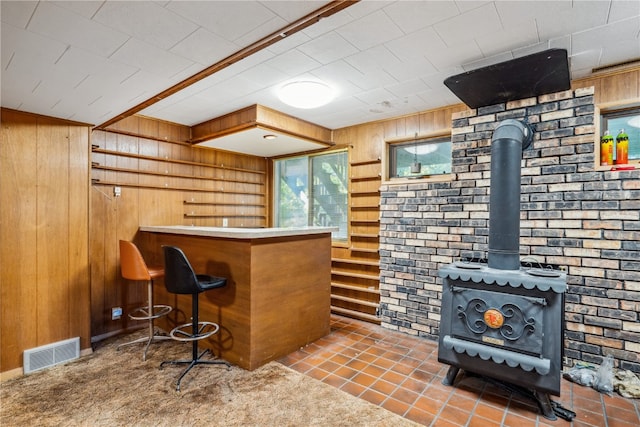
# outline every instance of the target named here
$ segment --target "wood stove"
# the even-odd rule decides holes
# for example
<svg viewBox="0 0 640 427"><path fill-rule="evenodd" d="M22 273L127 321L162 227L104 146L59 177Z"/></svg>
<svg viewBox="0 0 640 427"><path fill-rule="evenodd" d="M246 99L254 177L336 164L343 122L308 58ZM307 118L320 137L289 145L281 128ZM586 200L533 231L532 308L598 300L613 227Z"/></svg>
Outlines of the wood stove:
<svg viewBox="0 0 640 427"><path fill-rule="evenodd" d="M490 213L488 263L457 262L439 269L439 276L443 278L443 291L439 340L438 360L451 366L443 383L452 385L460 369L509 383L530 391L538 402L543 416L549 419L556 419L548 394L560 396L563 350L564 298L566 290L566 275L558 270L522 267L519 255L521 154L532 141L533 133L528 124L510 119L499 123L494 132L491 147Z"/></svg>

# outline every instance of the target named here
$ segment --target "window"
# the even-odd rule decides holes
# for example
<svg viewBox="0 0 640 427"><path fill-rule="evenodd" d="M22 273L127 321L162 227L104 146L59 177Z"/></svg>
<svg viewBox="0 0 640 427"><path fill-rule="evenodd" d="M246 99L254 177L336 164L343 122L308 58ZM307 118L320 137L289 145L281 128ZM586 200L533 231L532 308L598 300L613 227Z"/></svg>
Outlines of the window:
<svg viewBox="0 0 640 427"><path fill-rule="evenodd" d="M616 143L616 137L622 129L628 136L628 158L629 162L634 161L634 163L640 161L640 107L626 109L613 111L602 112L601 119L601 131L603 136L607 130L614 139L613 156L614 162L617 156Z"/></svg>
<svg viewBox="0 0 640 427"><path fill-rule="evenodd" d="M440 137L400 143L389 145L389 178L412 177L422 177L446 174L450 174L452 162L451 158L452 148L450 137Z"/></svg>
<svg viewBox="0 0 640 427"><path fill-rule="evenodd" d="M274 162L274 187L275 226L280 227L313 226L326 226L339 227L338 231L332 233L332 239L337 240L347 240L348 208L348 175L347 168L348 162L347 151L340 151L331 153L278 160Z"/></svg>

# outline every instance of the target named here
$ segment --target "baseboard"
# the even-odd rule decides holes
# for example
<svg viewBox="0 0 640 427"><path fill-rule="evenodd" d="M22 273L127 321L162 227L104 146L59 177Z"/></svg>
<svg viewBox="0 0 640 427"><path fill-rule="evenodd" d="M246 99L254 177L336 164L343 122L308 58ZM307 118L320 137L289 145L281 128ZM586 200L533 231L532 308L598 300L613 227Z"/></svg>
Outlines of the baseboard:
<svg viewBox="0 0 640 427"><path fill-rule="evenodd" d="M0 372L0 383L11 379L19 377L24 375L22 366L21 368L16 368L8 371L2 372Z"/></svg>

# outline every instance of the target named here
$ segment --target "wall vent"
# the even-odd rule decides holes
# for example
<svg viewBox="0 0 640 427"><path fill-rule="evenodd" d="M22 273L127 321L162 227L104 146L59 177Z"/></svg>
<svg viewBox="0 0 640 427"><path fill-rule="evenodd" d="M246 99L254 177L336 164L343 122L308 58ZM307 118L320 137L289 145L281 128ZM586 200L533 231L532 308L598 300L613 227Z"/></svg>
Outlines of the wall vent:
<svg viewBox="0 0 640 427"><path fill-rule="evenodd" d="M57 342L24 351L23 356L23 365L24 373L27 374L56 365L75 359L79 358L80 352L80 341L79 337L69 339Z"/></svg>

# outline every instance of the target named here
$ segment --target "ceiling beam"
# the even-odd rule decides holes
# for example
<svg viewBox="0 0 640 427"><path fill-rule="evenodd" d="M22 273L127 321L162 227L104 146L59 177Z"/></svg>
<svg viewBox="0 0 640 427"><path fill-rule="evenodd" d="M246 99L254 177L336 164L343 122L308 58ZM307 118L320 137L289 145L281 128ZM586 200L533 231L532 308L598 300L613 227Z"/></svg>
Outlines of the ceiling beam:
<svg viewBox="0 0 640 427"><path fill-rule="evenodd" d="M316 23L322 19L330 16L356 3L361 0L338 0L333 1L273 33L242 49L186 79L176 84L154 96L105 122L95 127L95 129L103 129L123 119L133 115L158 102L180 91L249 56L266 48L288 36L292 35Z"/></svg>

